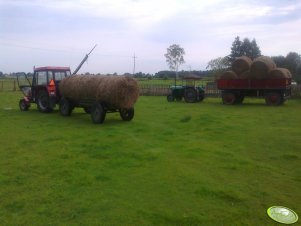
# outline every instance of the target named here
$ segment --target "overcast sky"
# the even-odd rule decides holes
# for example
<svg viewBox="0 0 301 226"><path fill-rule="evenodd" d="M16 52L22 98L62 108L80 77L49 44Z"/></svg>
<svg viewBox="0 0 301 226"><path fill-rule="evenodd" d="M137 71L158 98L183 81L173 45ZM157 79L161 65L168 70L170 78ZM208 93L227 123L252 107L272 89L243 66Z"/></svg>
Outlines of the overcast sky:
<svg viewBox="0 0 301 226"><path fill-rule="evenodd" d="M6 72L32 71L33 66L70 66L73 72L86 53L96 44L99 44L89 58L88 63L84 64L80 72L104 73L116 73L120 74L133 72L134 52L137 57L136 62L136 72L153 73L162 70L168 70L164 55L168 46L178 44L185 49L185 64L181 66L179 70L204 70L211 59L230 54L230 47L236 36L243 38L256 39L263 55L273 56L278 55L285 55L291 51L301 54L301 0L249 0L245 1L232 0L90 0L0 0L0 71Z"/></svg>

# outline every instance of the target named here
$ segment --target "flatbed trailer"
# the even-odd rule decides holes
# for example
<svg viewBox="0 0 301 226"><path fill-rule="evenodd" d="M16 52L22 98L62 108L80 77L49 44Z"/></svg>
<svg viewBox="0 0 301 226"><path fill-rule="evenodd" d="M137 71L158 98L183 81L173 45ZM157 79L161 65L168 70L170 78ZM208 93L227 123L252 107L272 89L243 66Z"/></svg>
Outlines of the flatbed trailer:
<svg viewBox="0 0 301 226"><path fill-rule="evenodd" d="M265 98L266 105L274 105L272 106L282 105L291 95L291 78L280 78L278 79L274 78L272 79L217 79L217 85L218 89L222 91L222 99L223 103L227 105L240 104L243 102L245 96Z"/></svg>

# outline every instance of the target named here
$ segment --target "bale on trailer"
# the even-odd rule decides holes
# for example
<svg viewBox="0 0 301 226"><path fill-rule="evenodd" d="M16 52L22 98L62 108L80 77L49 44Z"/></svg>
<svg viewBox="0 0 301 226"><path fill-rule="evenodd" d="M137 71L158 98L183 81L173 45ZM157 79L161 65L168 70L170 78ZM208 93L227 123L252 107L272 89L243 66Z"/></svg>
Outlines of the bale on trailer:
<svg viewBox="0 0 301 226"><path fill-rule="evenodd" d="M272 70L271 70L267 78L276 79L286 78L290 78L292 77L290 71L288 69L284 68L276 68Z"/></svg>
<svg viewBox="0 0 301 226"><path fill-rule="evenodd" d="M127 109L133 107L139 96L139 89L138 84L136 80L132 78L123 76L110 76L72 75L62 80L60 84L60 89L62 96L70 99L75 101L84 100L95 100L113 107L118 108L125 108Z"/></svg>
<svg viewBox="0 0 301 226"><path fill-rule="evenodd" d="M239 75L238 79L250 79L251 78L251 74L249 70L247 71L246 71Z"/></svg>
<svg viewBox="0 0 301 226"><path fill-rule="evenodd" d="M219 79L237 79L238 78L237 74L233 71L225 71L227 72L223 72L220 77Z"/></svg>
<svg viewBox="0 0 301 226"><path fill-rule="evenodd" d="M251 74L251 78L256 79L263 79L267 78L270 71L276 68L276 64L274 62L270 57L265 56L261 56L257 58L256 58L251 65L250 70Z"/></svg>
<svg viewBox="0 0 301 226"><path fill-rule="evenodd" d="M240 75L247 71L249 71L252 63L252 61L249 57L245 56L240 56L242 57L238 57L232 64L232 69L238 76L239 78L240 76Z"/></svg>

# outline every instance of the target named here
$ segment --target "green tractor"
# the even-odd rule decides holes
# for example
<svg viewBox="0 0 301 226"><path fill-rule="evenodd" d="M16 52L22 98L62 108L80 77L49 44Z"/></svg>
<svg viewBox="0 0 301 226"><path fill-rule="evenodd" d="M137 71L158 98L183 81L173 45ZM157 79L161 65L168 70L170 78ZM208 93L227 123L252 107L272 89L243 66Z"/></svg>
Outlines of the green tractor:
<svg viewBox="0 0 301 226"><path fill-rule="evenodd" d="M201 79L200 77L194 76L185 76L182 81L182 85L176 85L176 84L170 87L172 93L167 96L167 101L170 102L177 101L181 101L184 97L185 102L190 103L200 102L204 99L205 95L205 91L203 87L204 86L196 86L196 81Z"/></svg>

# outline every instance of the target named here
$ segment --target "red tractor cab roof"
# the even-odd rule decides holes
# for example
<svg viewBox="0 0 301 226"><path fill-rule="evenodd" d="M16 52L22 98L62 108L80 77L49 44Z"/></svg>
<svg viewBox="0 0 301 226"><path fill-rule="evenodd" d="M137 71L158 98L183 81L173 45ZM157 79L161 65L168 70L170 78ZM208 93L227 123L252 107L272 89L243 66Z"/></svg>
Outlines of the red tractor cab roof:
<svg viewBox="0 0 301 226"><path fill-rule="evenodd" d="M46 66L44 67L40 67L34 68L34 72L41 71L70 71L70 67L60 67L50 66Z"/></svg>

